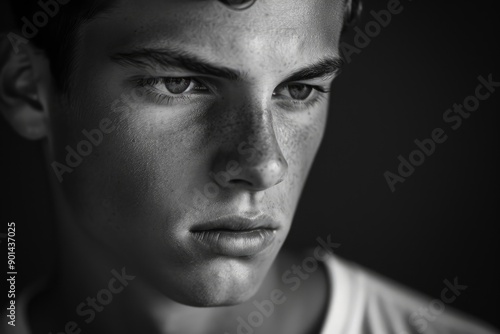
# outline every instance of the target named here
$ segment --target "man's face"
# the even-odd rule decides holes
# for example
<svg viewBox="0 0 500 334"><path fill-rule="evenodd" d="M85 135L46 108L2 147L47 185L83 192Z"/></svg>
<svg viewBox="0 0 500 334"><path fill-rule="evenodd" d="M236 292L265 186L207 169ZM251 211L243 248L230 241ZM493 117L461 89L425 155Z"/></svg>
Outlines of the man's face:
<svg viewBox="0 0 500 334"><path fill-rule="evenodd" d="M338 41L342 23L343 1L317 0L260 0L247 11L234 11L215 1L124 0L108 13L100 15L82 27L77 45L70 108L52 114L53 136L50 141L55 161L65 162L67 144L75 150L85 138L81 131L98 129L101 120L110 119L112 129L73 172L65 174L62 186L73 219L84 232L112 252L135 261L134 268L170 298L189 305L224 305L238 303L250 298L257 290L284 241L289 230L301 191L323 135L327 114L329 88L335 74ZM255 220L251 223L233 218L221 226L208 223L227 216L237 216ZM234 230L261 228L248 233ZM208 229L212 232L193 232Z"/></svg>

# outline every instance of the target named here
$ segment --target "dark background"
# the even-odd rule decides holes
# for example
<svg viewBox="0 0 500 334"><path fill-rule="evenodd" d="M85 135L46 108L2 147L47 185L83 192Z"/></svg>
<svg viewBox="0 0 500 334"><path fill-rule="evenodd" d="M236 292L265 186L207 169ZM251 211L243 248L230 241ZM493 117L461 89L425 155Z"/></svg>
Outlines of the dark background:
<svg viewBox="0 0 500 334"><path fill-rule="evenodd" d="M473 94L478 83L477 77L492 74L495 81L500 81L499 59L498 16L496 10L484 2L462 2L444 3L402 0L403 12L392 17L392 22L359 53L352 56L352 61L334 84L327 132L306 186L287 245L295 249L315 246L316 238L331 235L334 242L341 243L338 254L423 292L429 295L429 301L440 296L444 280L458 277L459 283L469 286L452 305L500 327L500 291L497 271L499 250L498 215L498 115L500 103L500 88L454 132L442 119L444 111ZM19 139L1 119L2 165L2 233L6 233L6 222L17 222L17 247L18 287L23 287L45 271L53 256L52 220L47 188L38 144ZM444 128L449 138L403 183L398 183L393 194L382 175L387 170L397 173L398 155L408 156L416 147L413 140L429 138L431 131L438 127ZM365 11L358 25L364 31L365 24L373 19L369 11L386 9L388 0L365 1ZM0 28L7 27L10 19L3 0L0 6ZM354 32L346 36L345 41L354 46Z"/></svg>

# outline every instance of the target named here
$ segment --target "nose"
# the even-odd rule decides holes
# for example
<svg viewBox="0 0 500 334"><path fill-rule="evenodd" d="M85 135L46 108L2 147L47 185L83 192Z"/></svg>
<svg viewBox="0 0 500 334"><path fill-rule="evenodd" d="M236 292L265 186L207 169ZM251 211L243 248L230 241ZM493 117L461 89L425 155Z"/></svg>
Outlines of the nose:
<svg viewBox="0 0 500 334"><path fill-rule="evenodd" d="M212 177L222 188L237 188L252 191L262 191L277 185L285 179L288 168L288 164L282 152L276 136L273 124L273 117L271 111L263 111L257 113L253 113L237 123L231 131L228 139L220 146L212 167Z"/></svg>

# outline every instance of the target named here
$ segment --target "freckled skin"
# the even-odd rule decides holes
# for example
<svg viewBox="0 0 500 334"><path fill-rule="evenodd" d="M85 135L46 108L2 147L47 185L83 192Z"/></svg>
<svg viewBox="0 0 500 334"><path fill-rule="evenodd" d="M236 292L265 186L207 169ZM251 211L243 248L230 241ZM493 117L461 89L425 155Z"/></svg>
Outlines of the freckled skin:
<svg viewBox="0 0 500 334"><path fill-rule="evenodd" d="M97 241L107 250L126 259L137 259L131 265L165 295L184 304L201 306L237 304L249 299L258 289L286 238L306 178L322 138L326 122L328 102L325 98L312 107L292 110L273 98L272 93L289 74L323 57L338 54L338 40L341 28L342 1L298 0L282 1L260 0L249 10L235 13L216 2L148 0L126 0L105 16L99 17L82 28L72 91L74 102L65 111L53 114L54 136L51 141L55 161L64 160L66 144L75 147L83 129L95 129L103 118L110 118L116 128L72 174L66 175L61 191L69 207L68 220L75 222L88 237ZM159 104L146 97L135 99L128 105L112 111L113 100L133 92L130 77L151 74L141 70L124 67L110 61L109 54L128 52L137 47L158 47L174 45L229 68L237 69L248 76L237 82L217 80L217 93L171 104ZM274 244L263 252L249 259L229 259L199 252L188 233L194 224L229 214L241 214L246 212L262 212L275 218L281 224ZM210 174L223 170L232 159L243 169L231 184L218 184ZM218 194L200 207L194 204L195 190L202 191L207 184L217 184ZM249 162L238 149L242 143L257 151ZM179 76L184 73L162 71L158 76Z"/></svg>

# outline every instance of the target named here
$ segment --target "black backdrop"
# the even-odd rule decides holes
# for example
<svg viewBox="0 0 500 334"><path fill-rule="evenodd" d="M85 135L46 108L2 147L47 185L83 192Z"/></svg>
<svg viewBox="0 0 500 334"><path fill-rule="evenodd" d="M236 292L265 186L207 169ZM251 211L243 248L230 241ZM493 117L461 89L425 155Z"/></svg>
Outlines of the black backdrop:
<svg viewBox="0 0 500 334"><path fill-rule="evenodd" d="M351 61L334 84L328 128L297 212L295 222L286 246L294 249L314 246L316 238L332 234L332 240L341 244L338 254L428 294L430 298L439 298L444 279L457 279L468 287L452 305L461 309L500 327L498 300L500 296L497 271L499 250L497 191L498 114L500 103L500 89L480 104L479 108L454 131L442 119L444 111L475 93L479 74L500 82L498 20L496 10L483 2L455 2L448 4L432 1L402 0L403 10L365 46L351 56ZM1 233L5 233L7 221L17 221L18 286L23 287L46 270L52 256L54 242L52 234L51 214L38 145L16 137L2 119L1 124L2 148L2 188ZM429 138L432 130L439 127L449 136L404 183L397 183L395 193L391 191L384 177L384 171L397 172L399 154L407 157L416 147L413 140ZM371 0L365 2L364 16L358 26L362 31L373 18L369 11L386 9L389 0ZM8 26L10 18L2 0L0 20L2 28ZM346 35L345 42L355 47L355 32Z"/></svg>

